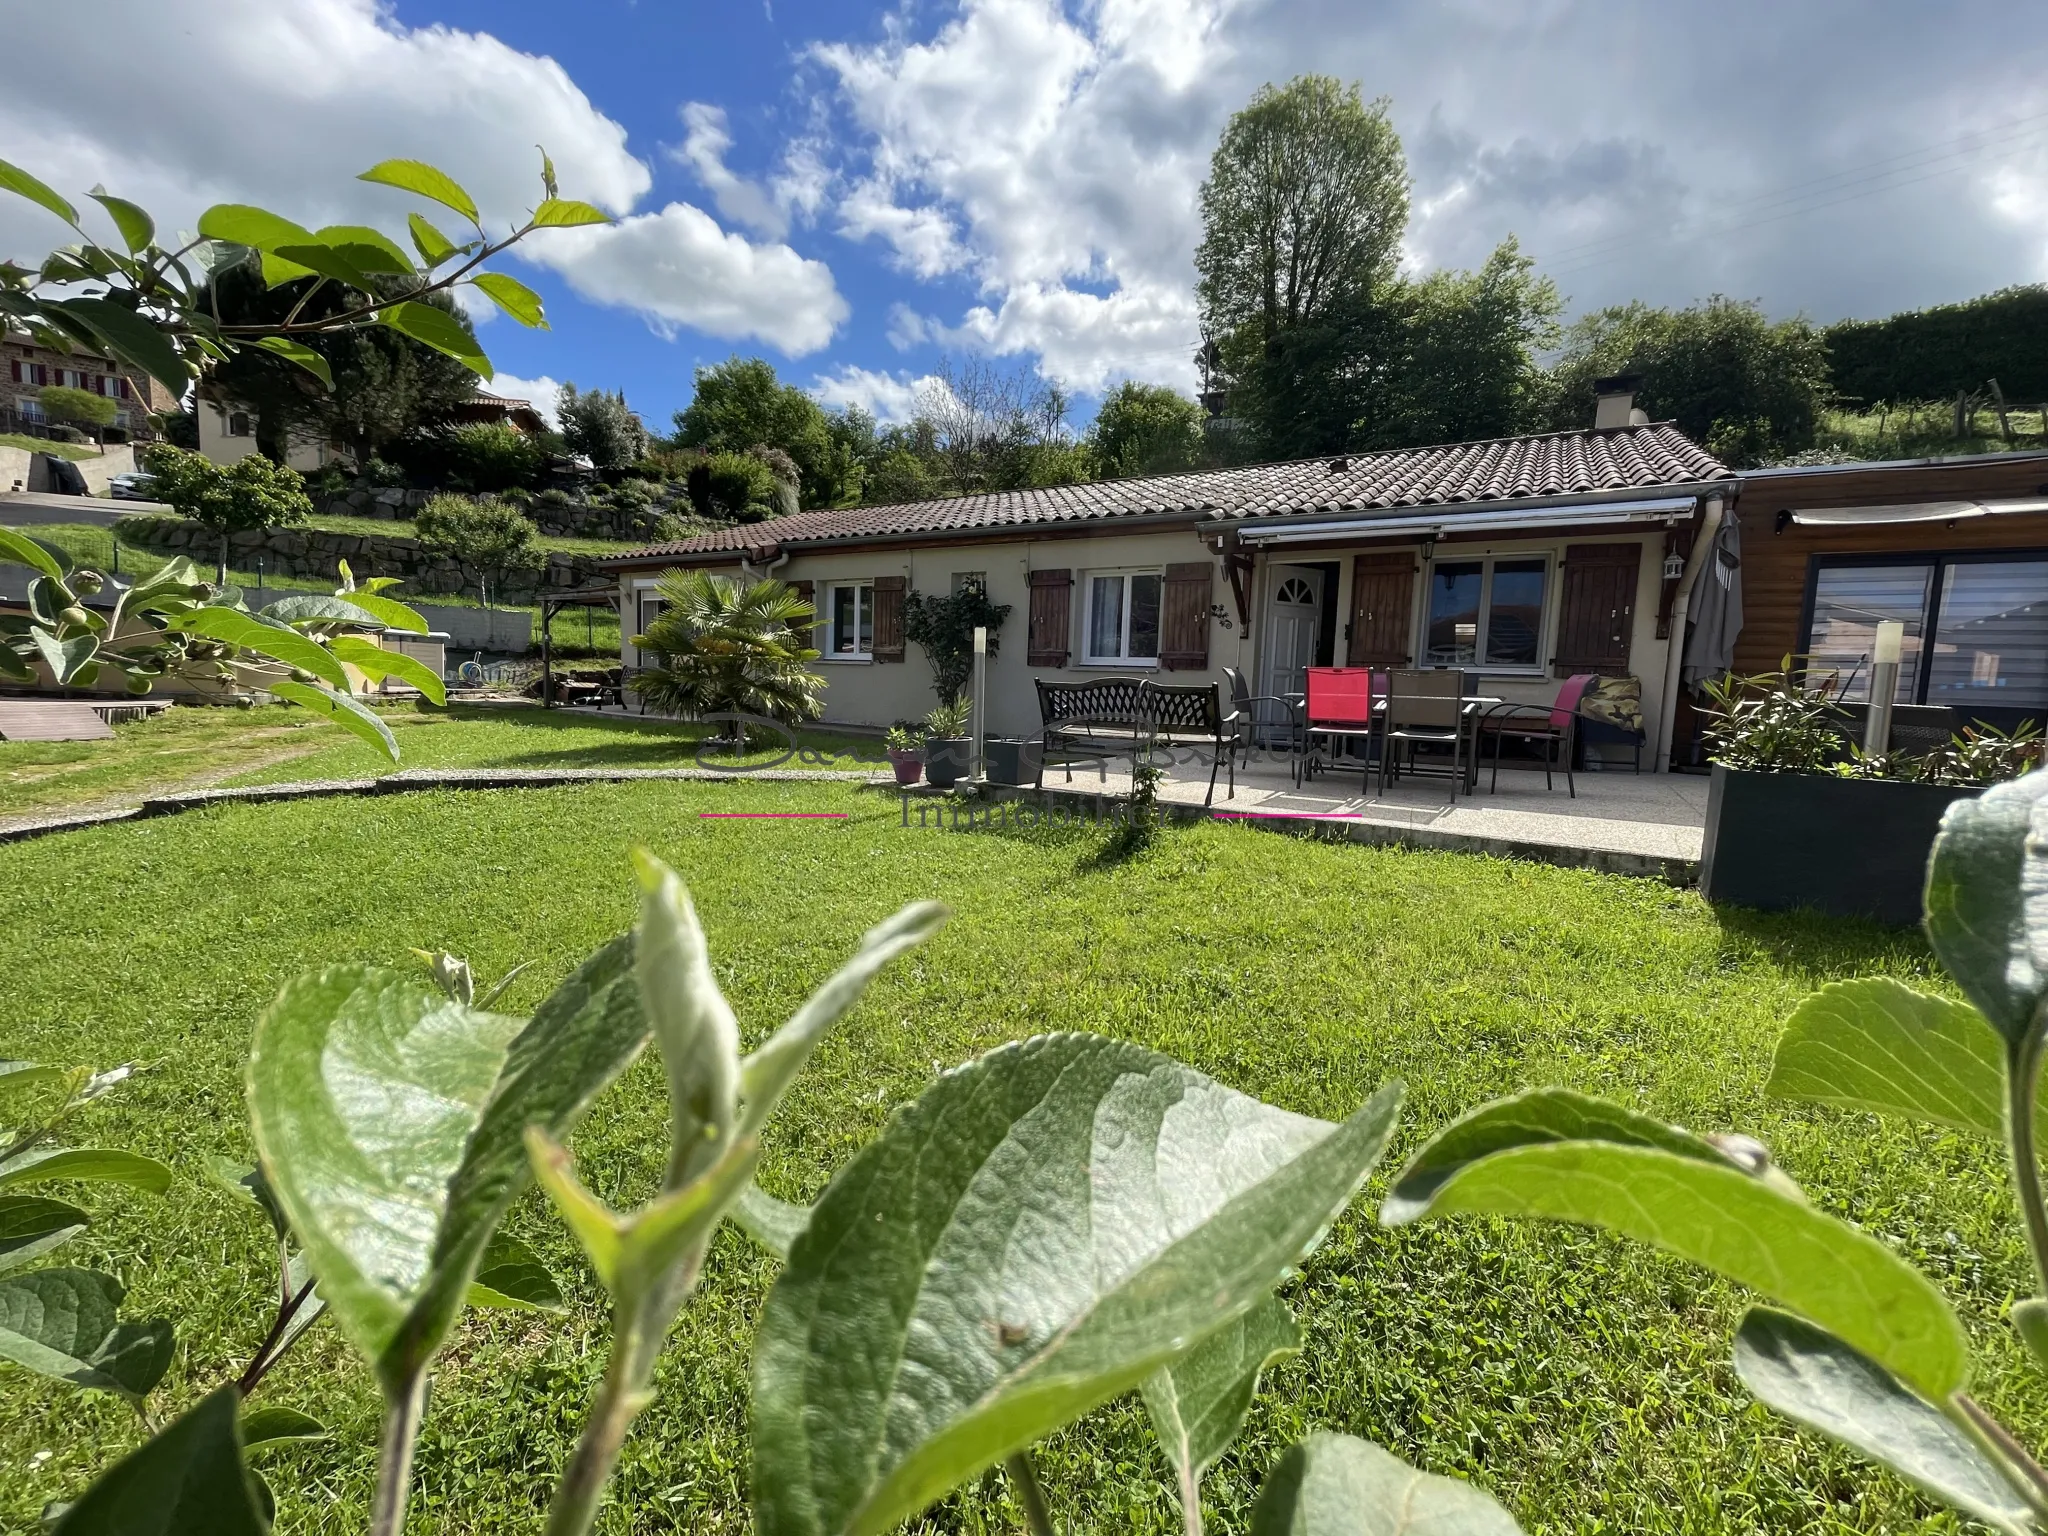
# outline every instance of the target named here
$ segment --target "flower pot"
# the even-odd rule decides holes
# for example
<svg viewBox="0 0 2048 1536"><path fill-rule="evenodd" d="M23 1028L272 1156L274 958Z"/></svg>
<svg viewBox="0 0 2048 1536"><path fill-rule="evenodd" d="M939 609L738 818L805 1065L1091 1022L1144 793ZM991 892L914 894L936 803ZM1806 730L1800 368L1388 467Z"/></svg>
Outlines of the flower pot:
<svg viewBox="0 0 2048 1536"><path fill-rule="evenodd" d="M927 781L934 787L944 789L953 787L971 768L972 738L946 738L934 737L927 740L924 751L924 762Z"/></svg>
<svg viewBox="0 0 2048 1536"><path fill-rule="evenodd" d="M1700 873L1700 890L1708 900L1767 910L1808 907L1829 915L1864 917L1901 927L1920 920L1926 864L1943 814L1953 802L1981 794L1979 787L1845 779L1828 775L1729 769L1717 764L1712 771Z"/></svg>
<svg viewBox="0 0 2048 1536"><path fill-rule="evenodd" d="M1008 786L1026 786L1038 783L1042 753L1040 741L1028 738L1006 738L990 736L985 738L984 751L985 775L990 783Z"/></svg>
<svg viewBox="0 0 2048 1536"><path fill-rule="evenodd" d="M903 787L915 785L922 775L924 764L922 751L915 748L893 748L887 750L887 756L892 766L896 784Z"/></svg>

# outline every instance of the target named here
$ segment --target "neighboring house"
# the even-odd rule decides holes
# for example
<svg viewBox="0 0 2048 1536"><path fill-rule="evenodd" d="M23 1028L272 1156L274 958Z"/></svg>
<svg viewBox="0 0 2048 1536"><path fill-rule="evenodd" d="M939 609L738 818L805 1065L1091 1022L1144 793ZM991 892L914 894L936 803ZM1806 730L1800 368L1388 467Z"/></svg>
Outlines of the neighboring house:
<svg viewBox="0 0 2048 1536"><path fill-rule="evenodd" d="M1955 705L1968 717L2007 727L2029 718L2048 722L2048 452L2011 452L1953 458L1757 470L1740 475L1744 625L1734 647L1736 672L1776 671L1790 654L1809 674L1838 674L1851 701L1867 700L1870 652L1877 622L1895 618L1905 625L1905 647L1895 703Z"/></svg>
<svg viewBox="0 0 2048 1536"><path fill-rule="evenodd" d="M0 367L0 432L26 432L39 436L51 425L36 396L43 386L66 386L114 400L115 419L103 434L108 443L153 439L149 415L177 410L179 404L159 382L103 357L80 350L64 353L37 344L24 335L10 332L0 335L0 354L4 354L4 367Z"/></svg>
<svg viewBox="0 0 2048 1536"><path fill-rule="evenodd" d="M455 407L451 413L452 419L464 425L481 424L485 425L506 424L525 434L536 434L546 429L546 421L528 400L495 396L480 391L469 400Z"/></svg>
<svg viewBox="0 0 2048 1536"><path fill-rule="evenodd" d="M232 402L218 403L201 400L197 413L201 451L216 464L229 464L256 451L257 414ZM461 424L508 424L526 434L544 431L546 422L528 401L479 393L450 412L450 419ZM288 434L286 463L302 473L313 473L332 463L353 463L353 456L343 442L323 440L317 435L295 431Z"/></svg>
<svg viewBox="0 0 2048 1536"><path fill-rule="evenodd" d="M983 579L993 600L1013 607L990 672L989 729L1027 734L1040 724L1033 677L1075 679L1111 672L1220 683L1225 665L1243 669L1256 693L1300 692L1308 665L1461 666L1490 695L1547 704L1564 676L1588 671L1639 678L1651 744L1659 744L1677 679L1669 617L1709 508L1725 505L1736 485L1731 471L1669 424L1635 424L1628 393L1604 394L1591 430L873 507L810 511L652 547L601 562L619 575L627 663L642 664L630 643L661 607L652 589L665 568L699 568L789 580L816 602L827 721L871 727L922 715L934 702L929 669L903 636L905 594L948 592L969 575Z"/></svg>

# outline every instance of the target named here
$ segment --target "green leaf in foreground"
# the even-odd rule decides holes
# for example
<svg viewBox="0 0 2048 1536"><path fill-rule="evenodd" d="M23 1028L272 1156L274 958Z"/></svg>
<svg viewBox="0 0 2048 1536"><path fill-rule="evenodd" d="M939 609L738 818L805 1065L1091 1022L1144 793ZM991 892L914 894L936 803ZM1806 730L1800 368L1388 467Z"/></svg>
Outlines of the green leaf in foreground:
<svg viewBox="0 0 2048 1536"><path fill-rule="evenodd" d="M348 592L344 600L367 612L388 627L424 634L430 627L427 620L415 609L400 601L378 595L375 591L365 587Z"/></svg>
<svg viewBox="0 0 2048 1536"><path fill-rule="evenodd" d="M48 548L36 541L11 529L0 528L0 562L25 565L54 580L62 580L64 568Z"/></svg>
<svg viewBox="0 0 2048 1536"><path fill-rule="evenodd" d="M1395 1181L1381 1215L1388 1225L1460 1212L1558 1220L1603 1227L1692 1260L1795 1310L1858 1347L1933 1400L1943 1400L1966 1383L1969 1369L1968 1343L1952 1310L1927 1278L1875 1239L1809 1206L1782 1175L1758 1176L1725 1159L1702 1140L1685 1152L1636 1140L1640 1118L1614 1107L1630 1140L1552 1140L1552 1121L1578 1109L1552 1092L1557 1115L1546 1117L1546 1100L1530 1094L1495 1102L1455 1124L1419 1151ZM1503 1139L1509 1131L1524 1136L1519 1145Z"/></svg>
<svg viewBox="0 0 2048 1536"><path fill-rule="evenodd" d="M439 706L447 704L444 680L416 658L402 652L384 648L360 636L340 635L330 643L337 658L360 671L374 683L380 683L387 677L396 678L419 690L423 696Z"/></svg>
<svg viewBox="0 0 2048 1536"><path fill-rule="evenodd" d="M115 224L130 254L138 254L147 248L155 236L154 221L146 211L133 202L107 193L102 186L87 194L101 204Z"/></svg>
<svg viewBox="0 0 2048 1536"><path fill-rule="evenodd" d="M251 344L292 362L318 378L324 387L330 390L334 387L331 366L324 356L310 348L284 337L265 336L254 338Z"/></svg>
<svg viewBox="0 0 2048 1536"><path fill-rule="evenodd" d="M52 1250L84 1230L90 1221L85 1212L69 1204L37 1196L9 1195L0 1197L0 1272L15 1268Z"/></svg>
<svg viewBox="0 0 2048 1536"><path fill-rule="evenodd" d="M1918 1120L1997 1139L2005 1135L2006 1053L1997 1033L1977 1009L1967 1004L1918 992L1891 978L1874 977L1829 984L1805 998L1791 1016L1776 1050L1765 1094ZM2048 1103L2043 1103L2036 1121L2048 1129Z"/></svg>
<svg viewBox="0 0 2048 1536"><path fill-rule="evenodd" d="M534 211L532 223L535 228L558 228L611 223L611 217L587 202L549 197Z"/></svg>
<svg viewBox="0 0 2048 1536"><path fill-rule="evenodd" d="M421 195L459 212L473 223L478 220L478 208L470 194L445 173L423 162L406 159L392 159L377 163L357 179L392 186Z"/></svg>
<svg viewBox="0 0 2048 1536"><path fill-rule="evenodd" d="M1143 1382L1141 1395L1157 1439L1176 1472L1184 1507L1198 1506L1200 1477L1237 1435L1249 1410L1261 1374L1272 1362L1301 1349L1301 1333L1285 1303L1271 1295L1172 1363Z"/></svg>
<svg viewBox="0 0 2048 1536"><path fill-rule="evenodd" d="M1995 786L1976 798L1956 801L1947 810L1929 862L1925 925L1930 941L1947 970L2009 1043L2021 1040L2048 990L2048 771L2037 771L2019 780Z"/></svg>
<svg viewBox="0 0 2048 1536"><path fill-rule="evenodd" d="M324 1423L301 1411L287 1407L267 1406L244 1410L241 1416L241 1432L243 1444L248 1447L285 1442L300 1442L328 1438L332 1433Z"/></svg>
<svg viewBox="0 0 2048 1536"><path fill-rule="evenodd" d="M56 1536L263 1536L268 1529L250 1476L243 1464L237 1421L238 1396L232 1386L223 1386L100 1477L69 1510L56 1527Z"/></svg>
<svg viewBox="0 0 2048 1536"><path fill-rule="evenodd" d="M492 1237L469 1289L468 1300L471 1305L496 1309L562 1311L566 1305L556 1282L526 1244L500 1231Z"/></svg>
<svg viewBox="0 0 2048 1536"><path fill-rule="evenodd" d="M38 204L75 228L78 222L76 209L66 199L28 172L4 160L0 160L0 190L10 191Z"/></svg>
<svg viewBox="0 0 2048 1536"><path fill-rule="evenodd" d="M1737 1333L1734 1362L1741 1379L1758 1398L1785 1416L1840 1441L1893 1470L1950 1505L2003 1530L2020 1534L2032 1529L2030 1508L2024 1497L1975 1443L1934 1406L1911 1392L1881 1366L1832 1335L1797 1318L1770 1308L1751 1308Z"/></svg>
<svg viewBox="0 0 2048 1536"><path fill-rule="evenodd" d="M316 714L324 716L374 748L383 751L393 763L401 760L396 740L381 717L348 694L320 684L305 684L289 681L276 681L266 685L269 692Z"/></svg>
<svg viewBox="0 0 2048 1536"><path fill-rule="evenodd" d="M474 337L446 312L425 302L409 301L381 310L379 316L382 322L419 342L456 359L486 380L493 376L492 365Z"/></svg>
<svg viewBox="0 0 2048 1536"><path fill-rule="evenodd" d="M178 618L172 628L250 650L283 664L310 672L335 688L345 689L348 684L345 672L324 646L281 621L270 621L229 607L207 606Z"/></svg>
<svg viewBox="0 0 2048 1536"><path fill-rule="evenodd" d="M1422 1472L1365 1440L1321 1431L1290 1448L1269 1473L1253 1511L1250 1536L1519 1536L1520 1526L1498 1502L1472 1484Z"/></svg>
<svg viewBox="0 0 2048 1536"><path fill-rule="evenodd" d="M162 1194L169 1186L172 1176L169 1167L154 1159L121 1149L86 1149L40 1148L17 1155L0 1166L0 1188L27 1184L65 1181L117 1183L150 1194Z"/></svg>
<svg viewBox="0 0 2048 1536"><path fill-rule="evenodd" d="M776 1258L786 1260L790 1248L809 1222L812 1208L782 1200L762 1190L755 1184L749 1184L740 1194L729 1214L734 1223Z"/></svg>
<svg viewBox="0 0 2048 1536"><path fill-rule="evenodd" d="M411 976L360 965L342 965L308 973L287 984L257 1022L248 1073L252 1129L274 1194L301 1240L331 1312L351 1342L371 1362L380 1360L427 1282L434 1240L447 1208L448 1188L498 1076L519 1020L464 1008Z"/></svg>
<svg viewBox="0 0 2048 1536"><path fill-rule="evenodd" d="M140 1399L158 1382L168 1365L174 1342L169 1322L122 1323L115 1314L125 1289L114 1276L82 1269L53 1268L0 1279L0 1358L77 1386L109 1391Z"/></svg>
<svg viewBox="0 0 2048 1536"><path fill-rule="evenodd" d="M542 300L532 289L505 274L485 271L472 279L473 284L488 296L503 310L522 325L532 328L548 328Z"/></svg>
<svg viewBox="0 0 2048 1536"><path fill-rule="evenodd" d="M888 1530L979 1471L1139 1383L1260 1302L1316 1245L1378 1159L1397 1116L1399 1085L1388 1086L1339 1126L1265 1106L1159 1054L1095 1036L1061 1034L1004 1047L942 1077L849 1163L823 1194L770 1295L756 1340L753 1405L755 1514L763 1536Z"/></svg>

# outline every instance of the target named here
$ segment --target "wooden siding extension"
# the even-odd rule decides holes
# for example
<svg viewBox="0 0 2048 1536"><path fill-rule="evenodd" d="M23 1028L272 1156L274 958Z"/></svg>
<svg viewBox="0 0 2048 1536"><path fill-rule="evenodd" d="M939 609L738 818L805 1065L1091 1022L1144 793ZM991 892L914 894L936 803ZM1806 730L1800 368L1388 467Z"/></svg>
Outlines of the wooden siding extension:
<svg viewBox="0 0 2048 1536"><path fill-rule="evenodd" d="M1819 527L1780 521L1779 514L1809 508L1889 505L1927 501L2016 498L2048 493L2048 455L2028 453L1946 465L1843 466L1841 471L1746 475L1736 506L1741 523L1744 624L1737 641L1733 665L1738 674L1777 670L1784 656L1797 651L1812 557L1919 552L1934 554L1997 550L2048 551L2048 514L1991 515L1952 521Z"/></svg>

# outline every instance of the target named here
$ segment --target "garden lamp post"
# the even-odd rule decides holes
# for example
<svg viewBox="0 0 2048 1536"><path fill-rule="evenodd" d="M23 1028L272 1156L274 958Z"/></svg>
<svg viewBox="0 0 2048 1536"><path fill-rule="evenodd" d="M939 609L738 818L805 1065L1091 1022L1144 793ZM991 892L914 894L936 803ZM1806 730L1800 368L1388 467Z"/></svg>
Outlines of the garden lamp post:
<svg viewBox="0 0 2048 1536"><path fill-rule="evenodd" d="M1864 742L1865 753L1880 754L1888 750L1889 730L1902 652L1904 624L1900 621L1888 620L1877 624L1874 644L1870 698Z"/></svg>
<svg viewBox="0 0 2048 1536"><path fill-rule="evenodd" d="M970 779L978 780L983 776L985 749L985 685L988 632L986 626L976 626L973 631L972 742Z"/></svg>

